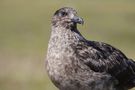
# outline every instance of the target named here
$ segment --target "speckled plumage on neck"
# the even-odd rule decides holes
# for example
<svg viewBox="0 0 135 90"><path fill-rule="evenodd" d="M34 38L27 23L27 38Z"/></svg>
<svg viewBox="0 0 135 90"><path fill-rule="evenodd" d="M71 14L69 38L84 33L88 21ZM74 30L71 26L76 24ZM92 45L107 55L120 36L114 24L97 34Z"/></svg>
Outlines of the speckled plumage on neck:
<svg viewBox="0 0 135 90"><path fill-rule="evenodd" d="M75 44L74 45L78 44L81 40L83 41L85 40L82 36L77 29L72 30L62 27L56 27L52 26L51 36L49 41L48 48L48 54L46 55L50 55L47 57L52 57L53 55L51 54L56 54L53 56L59 57L59 58L64 56L65 55L70 55L70 54L72 55L74 51L72 50L71 45ZM55 59L54 62L56 61Z"/></svg>
<svg viewBox="0 0 135 90"><path fill-rule="evenodd" d="M57 27L52 26L52 28L51 39L57 37L59 38L55 38L59 40L64 40L61 42L65 42L70 41L69 43L72 41L76 41L85 40L78 30L77 29L76 27L69 26L71 27L69 28L59 26Z"/></svg>

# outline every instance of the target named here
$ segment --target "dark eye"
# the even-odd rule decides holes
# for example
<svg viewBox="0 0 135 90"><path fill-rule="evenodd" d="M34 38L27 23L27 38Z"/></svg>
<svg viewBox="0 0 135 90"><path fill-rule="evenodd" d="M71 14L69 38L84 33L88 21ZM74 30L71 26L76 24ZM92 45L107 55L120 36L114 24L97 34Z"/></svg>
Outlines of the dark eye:
<svg viewBox="0 0 135 90"><path fill-rule="evenodd" d="M61 12L61 16L66 16L68 14L65 12Z"/></svg>

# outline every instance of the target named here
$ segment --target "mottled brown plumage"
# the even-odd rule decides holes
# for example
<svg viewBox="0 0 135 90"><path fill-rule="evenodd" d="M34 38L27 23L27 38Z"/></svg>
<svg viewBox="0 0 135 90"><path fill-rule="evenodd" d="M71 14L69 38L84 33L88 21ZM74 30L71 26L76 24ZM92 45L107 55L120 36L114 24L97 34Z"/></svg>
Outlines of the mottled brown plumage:
<svg viewBox="0 0 135 90"><path fill-rule="evenodd" d="M105 43L93 41L89 41L84 38L77 29L77 23L81 24L83 23L83 19L78 17L76 11L72 8L68 7L64 7L56 11L52 19L52 30L50 40L48 46L47 56L46 61L46 66L48 74L53 83L61 90L127 90L135 86L135 63L133 60L129 59L119 50Z"/></svg>

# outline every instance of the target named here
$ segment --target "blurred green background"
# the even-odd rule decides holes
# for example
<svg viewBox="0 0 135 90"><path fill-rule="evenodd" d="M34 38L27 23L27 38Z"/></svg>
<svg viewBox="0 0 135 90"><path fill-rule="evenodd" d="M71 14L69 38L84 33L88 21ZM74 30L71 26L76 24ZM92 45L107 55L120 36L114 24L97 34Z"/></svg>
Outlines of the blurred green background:
<svg viewBox="0 0 135 90"><path fill-rule="evenodd" d="M44 66L44 61L46 56L47 46L51 30L50 25L52 16L55 11L60 8L64 6L69 6L75 8L78 12L79 16L83 17L86 23L82 26L79 26L80 31L87 39L92 40L100 41L108 43L118 48L124 52L128 56L135 60L135 0L0 0L0 90L57 90L48 78Z"/></svg>

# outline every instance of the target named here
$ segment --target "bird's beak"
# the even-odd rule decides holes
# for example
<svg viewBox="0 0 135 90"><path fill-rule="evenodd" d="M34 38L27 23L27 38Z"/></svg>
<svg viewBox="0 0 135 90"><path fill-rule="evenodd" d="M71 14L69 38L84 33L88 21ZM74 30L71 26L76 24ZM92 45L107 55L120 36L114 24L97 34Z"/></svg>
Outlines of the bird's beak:
<svg viewBox="0 0 135 90"><path fill-rule="evenodd" d="M77 16L75 16L70 20L73 20L71 21L75 23L82 24L83 26L84 22L83 19Z"/></svg>

